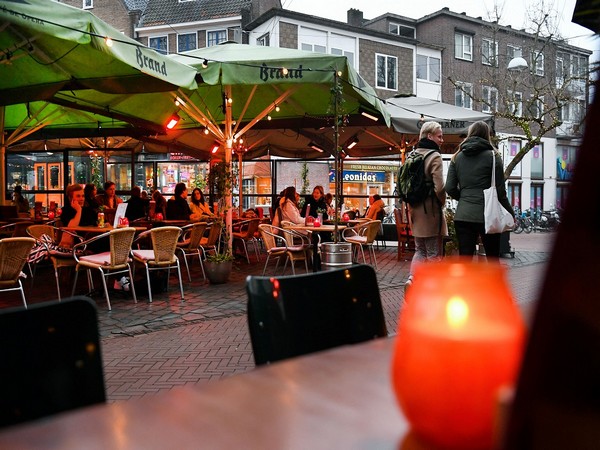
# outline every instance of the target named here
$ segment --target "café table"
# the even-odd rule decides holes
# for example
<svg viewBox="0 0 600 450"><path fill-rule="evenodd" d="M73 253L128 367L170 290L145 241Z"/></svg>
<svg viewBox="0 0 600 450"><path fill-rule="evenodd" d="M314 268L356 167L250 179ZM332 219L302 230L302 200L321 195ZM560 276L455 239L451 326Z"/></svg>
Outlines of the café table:
<svg viewBox="0 0 600 450"><path fill-rule="evenodd" d="M92 226L64 226L60 227L60 229L69 231L77 233L81 232L93 234L101 234L109 231L115 228L107 223L104 227ZM137 230L136 232L146 231L148 227L142 226L137 226L129 225Z"/></svg>
<svg viewBox="0 0 600 450"><path fill-rule="evenodd" d="M282 228L298 231L306 231L310 234L313 247L313 259L312 261L313 271L316 272L321 270L321 259L319 251L319 235L322 233L335 233L336 229L335 225L324 224L318 227L310 225L286 225ZM340 232L347 227L344 225L337 225L337 231Z"/></svg>
<svg viewBox="0 0 600 450"><path fill-rule="evenodd" d="M167 448L190 449L195 448L218 449L401 449L428 448L408 445L415 439L409 432L409 426L396 401L391 382L391 360L395 338L390 337L337 348L259 367L246 373L195 386L176 387L170 391L133 400L92 406L0 430L0 448L37 449L157 449Z"/></svg>

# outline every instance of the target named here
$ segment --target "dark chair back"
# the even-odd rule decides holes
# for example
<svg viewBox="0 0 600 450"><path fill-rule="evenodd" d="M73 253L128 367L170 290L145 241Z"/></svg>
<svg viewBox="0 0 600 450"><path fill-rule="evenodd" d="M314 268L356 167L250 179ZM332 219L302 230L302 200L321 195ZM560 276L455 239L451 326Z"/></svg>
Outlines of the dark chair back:
<svg viewBox="0 0 600 450"><path fill-rule="evenodd" d="M0 311L0 359L2 366L0 374L0 426L6 426L80 407L105 402L105 392L95 304L88 297L73 297L62 301L30 305L29 309L17 308Z"/></svg>
<svg viewBox="0 0 600 450"><path fill-rule="evenodd" d="M17 207L13 205L0 205L0 220L7 221L13 221L14 219L19 217L18 214Z"/></svg>
<svg viewBox="0 0 600 450"><path fill-rule="evenodd" d="M343 345L361 342L379 337L387 336L387 331L376 276L372 267L365 265L355 265L348 268L293 276L269 277L249 276L246 281L248 300L248 318L250 335L256 365L259 365Z"/></svg>

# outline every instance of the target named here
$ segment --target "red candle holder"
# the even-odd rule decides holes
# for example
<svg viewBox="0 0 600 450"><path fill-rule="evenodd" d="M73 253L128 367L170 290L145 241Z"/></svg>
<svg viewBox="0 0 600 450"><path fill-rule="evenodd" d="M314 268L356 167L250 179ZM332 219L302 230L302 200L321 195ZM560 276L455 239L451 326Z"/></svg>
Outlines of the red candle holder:
<svg viewBox="0 0 600 450"><path fill-rule="evenodd" d="M156 213L155 216L155 220L160 221L164 220L163 219L163 214L161 213Z"/></svg>
<svg viewBox="0 0 600 450"><path fill-rule="evenodd" d="M493 447L499 396L503 388L513 386L520 366L525 337L525 326L505 280L504 267L493 263L474 263L469 260L455 260L423 264L416 268L413 283L407 292L405 307L401 310L392 369L392 379L397 398L415 434L424 440L441 447L465 450Z"/></svg>
<svg viewBox="0 0 600 450"><path fill-rule="evenodd" d="M49 211L47 215L47 216L49 220L53 220L55 218L55 214L54 211Z"/></svg>

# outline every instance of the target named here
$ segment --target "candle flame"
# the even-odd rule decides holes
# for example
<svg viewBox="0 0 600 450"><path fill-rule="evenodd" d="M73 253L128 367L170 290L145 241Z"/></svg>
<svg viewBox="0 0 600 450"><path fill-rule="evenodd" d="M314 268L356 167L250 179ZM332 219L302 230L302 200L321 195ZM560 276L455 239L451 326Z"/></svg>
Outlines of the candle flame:
<svg viewBox="0 0 600 450"><path fill-rule="evenodd" d="M455 296L448 300L446 307L446 313L448 322L451 328L455 328L454 329L462 327L468 319L469 313L469 308L466 302L462 298Z"/></svg>

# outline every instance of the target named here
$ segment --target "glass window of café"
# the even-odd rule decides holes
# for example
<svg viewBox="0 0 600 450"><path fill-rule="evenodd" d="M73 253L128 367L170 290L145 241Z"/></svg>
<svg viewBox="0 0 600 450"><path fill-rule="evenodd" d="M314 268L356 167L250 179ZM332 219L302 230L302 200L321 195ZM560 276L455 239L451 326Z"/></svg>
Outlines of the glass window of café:
<svg viewBox="0 0 600 450"><path fill-rule="evenodd" d="M185 183L189 190L196 186L200 186L205 194L207 193L206 182L207 170L206 163L186 161L182 162L168 161L170 162L160 162L156 163L156 188L160 190L163 194L173 194L177 183L181 182Z"/></svg>

